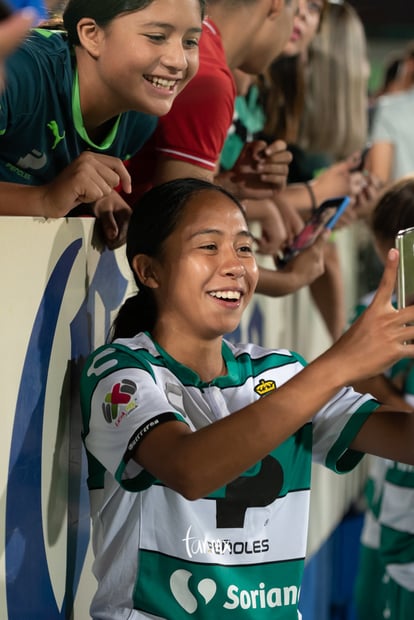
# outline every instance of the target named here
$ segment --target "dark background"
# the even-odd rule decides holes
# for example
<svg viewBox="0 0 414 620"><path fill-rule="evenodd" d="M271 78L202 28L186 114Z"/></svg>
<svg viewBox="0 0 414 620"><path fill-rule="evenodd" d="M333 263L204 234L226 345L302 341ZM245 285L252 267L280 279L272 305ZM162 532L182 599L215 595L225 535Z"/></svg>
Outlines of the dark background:
<svg viewBox="0 0 414 620"><path fill-rule="evenodd" d="M371 37L386 38L391 38L414 39L414 0L350 0L350 2L358 12L365 25L367 35Z"/></svg>

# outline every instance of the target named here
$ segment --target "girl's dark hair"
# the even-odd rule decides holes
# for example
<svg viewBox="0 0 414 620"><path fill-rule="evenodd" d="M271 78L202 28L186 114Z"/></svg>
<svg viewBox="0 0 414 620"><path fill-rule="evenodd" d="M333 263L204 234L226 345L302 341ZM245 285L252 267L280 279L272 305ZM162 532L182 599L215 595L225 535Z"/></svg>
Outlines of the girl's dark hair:
<svg viewBox="0 0 414 620"><path fill-rule="evenodd" d="M162 254L163 243L173 232L189 200L198 194L207 191L220 193L230 199L240 210L245 218L244 209L239 201L230 193L222 187L201 179L189 178L183 178L170 181L154 187L144 194L135 206L130 220L127 234L126 253L129 264L133 272L132 264L133 258L139 254L144 254L150 257L159 258ZM112 327L111 339L131 337L142 331L152 331L157 317L157 309L152 289L145 286L132 272L139 291L122 305Z"/></svg>
<svg viewBox="0 0 414 620"><path fill-rule="evenodd" d="M280 138L289 143L296 143L298 139L299 128L305 101L304 65L299 56L282 56L273 61L269 68L262 86L262 93L265 103L266 119L265 134L271 139Z"/></svg>
<svg viewBox="0 0 414 620"><path fill-rule="evenodd" d="M80 45L77 29L78 22L85 17L93 18L98 25L103 28L108 25L111 21L121 14L144 9L151 4L154 0L68 0L65 8L63 12L63 22L68 35L68 39L72 45ZM199 0L201 12L201 16L204 17L206 4L206 0Z"/></svg>
<svg viewBox="0 0 414 620"><path fill-rule="evenodd" d="M393 243L398 232L406 228L414 227L414 175L410 175L402 178L387 187L381 195L371 217L371 228L374 235L382 239Z"/></svg>

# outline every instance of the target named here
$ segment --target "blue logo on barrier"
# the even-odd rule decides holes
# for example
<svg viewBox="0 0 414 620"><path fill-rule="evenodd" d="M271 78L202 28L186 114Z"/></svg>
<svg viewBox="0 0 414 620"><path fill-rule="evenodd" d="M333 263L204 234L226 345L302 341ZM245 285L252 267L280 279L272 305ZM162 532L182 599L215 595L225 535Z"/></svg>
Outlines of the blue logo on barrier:
<svg viewBox="0 0 414 620"><path fill-rule="evenodd" d="M57 620L70 619L89 540L89 508L86 484L86 464L80 438L81 421L77 395L77 384L83 360L91 350L95 298L98 294L105 309L105 333L110 327L110 312L117 308L124 298L127 283L120 272L113 253L106 250L101 257L87 296L70 326L71 342L71 354L62 391L61 410L55 412L59 419L55 457L59 460L60 439L64 435L69 444L68 461L68 495L61 504L67 512L67 559L65 593L61 610L56 602L46 552L45 534L51 547L66 516L59 513L58 480L53 481L54 463L49 463L52 470L52 488L50 494L47 523L43 523L42 510L42 450L46 389L55 334L60 310L71 271L82 245L80 238L72 243L61 256L50 277L36 316L25 359L17 401L10 455L6 512L6 581L8 620Z"/></svg>
<svg viewBox="0 0 414 620"><path fill-rule="evenodd" d="M94 346L92 335L95 317L95 300L99 296L104 310L103 334L109 332L111 312L118 308L125 296L127 282L119 270L113 252L106 251L102 254L87 295L70 325L71 352L63 387L60 411L55 411L59 421L53 463L48 464L53 472L46 524L42 520L42 470L43 434L47 381L58 320L69 277L82 245L82 239L73 242L60 257L49 279L34 322L23 368L16 407L10 455L6 512L6 583L8 620L69 620L72 616L74 603L89 541L90 527L88 494L86 485L87 465L80 438L81 422L77 391L79 377L83 361ZM67 551L65 592L61 608L55 598L52 579L47 560L47 545L53 547L62 526L67 521L66 543ZM67 459L68 478L67 497L59 499L59 481L53 478L59 468L55 465L69 444ZM263 319L260 307L255 304L248 328L248 339L262 344L263 336ZM241 329L231 335L233 340L240 341Z"/></svg>

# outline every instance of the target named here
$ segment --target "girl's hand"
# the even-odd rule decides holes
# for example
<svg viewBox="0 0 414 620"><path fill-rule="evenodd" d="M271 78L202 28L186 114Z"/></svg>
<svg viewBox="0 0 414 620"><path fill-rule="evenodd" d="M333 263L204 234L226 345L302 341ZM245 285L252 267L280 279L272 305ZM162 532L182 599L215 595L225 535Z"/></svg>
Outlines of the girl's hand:
<svg viewBox="0 0 414 620"><path fill-rule="evenodd" d="M295 256L281 269L281 273L289 274L289 278L293 289L289 292L294 292L305 286L310 284L324 273L325 269L324 260L324 249L326 242L330 235L330 231L324 231L312 245L301 251Z"/></svg>
<svg viewBox="0 0 414 620"><path fill-rule="evenodd" d="M246 212L247 221L256 221L260 224L261 232L260 238L256 237L255 240L257 244L257 253L262 254L273 255L280 251L286 242L287 238L287 234L283 219L274 201L270 199L264 200L247 200L243 202Z"/></svg>
<svg viewBox="0 0 414 620"><path fill-rule="evenodd" d="M120 184L125 193L131 193L131 181L129 173L121 160L114 157L85 151L59 174L53 181L44 187L44 217L63 217L77 205L93 203L111 194L112 190Z"/></svg>
<svg viewBox="0 0 414 620"><path fill-rule="evenodd" d="M108 248L113 250L121 246L126 243L126 239L129 221L132 213L132 209L114 189L109 195L99 200L94 204L93 211L98 221L100 230L104 241Z"/></svg>
<svg viewBox="0 0 414 620"><path fill-rule="evenodd" d="M357 218L360 219L368 219L373 212L384 184L376 177L368 172L364 172L367 184L365 188L358 194L354 210Z"/></svg>

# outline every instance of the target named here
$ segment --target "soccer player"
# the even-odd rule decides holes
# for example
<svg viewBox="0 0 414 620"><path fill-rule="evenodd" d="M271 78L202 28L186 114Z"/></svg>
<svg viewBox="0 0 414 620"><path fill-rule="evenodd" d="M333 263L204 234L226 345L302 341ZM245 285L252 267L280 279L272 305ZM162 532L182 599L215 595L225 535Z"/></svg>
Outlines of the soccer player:
<svg viewBox="0 0 414 620"><path fill-rule="evenodd" d="M115 323L114 340L95 351L85 365L81 386L84 440L88 454L97 590L90 610L93 620L211 618L293 620L299 617L297 609L306 545L312 458L341 473L351 470L367 452L414 464L414 416L379 405L377 400L346 387L358 379L378 373L401 357L413 357L414 307L396 311L390 301L398 264L398 252L391 250L377 295L369 308L329 351L307 366L298 354L285 350L270 350L251 344L231 345L223 336L236 328L255 290L258 272L243 208L227 190L200 179L179 179L157 186L144 195L131 216L126 251L139 291L124 303Z"/></svg>

